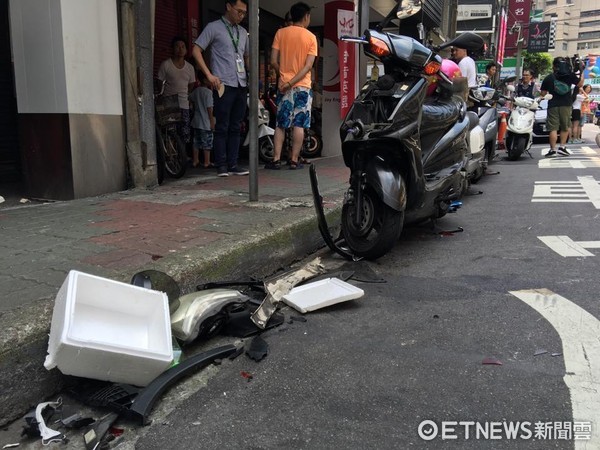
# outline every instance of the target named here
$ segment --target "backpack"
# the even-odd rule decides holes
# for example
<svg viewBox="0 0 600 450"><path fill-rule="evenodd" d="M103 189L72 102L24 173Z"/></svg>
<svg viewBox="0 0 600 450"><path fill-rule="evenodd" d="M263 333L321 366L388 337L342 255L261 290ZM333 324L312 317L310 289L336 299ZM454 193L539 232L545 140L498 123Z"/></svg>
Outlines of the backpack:
<svg viewBox="0 0 600 450"><path fill-rule="evenodd" d="M571 92L571 90L570 86L566 83L555 78L554 83L554 90L557 95L565 95Z"/></svg>

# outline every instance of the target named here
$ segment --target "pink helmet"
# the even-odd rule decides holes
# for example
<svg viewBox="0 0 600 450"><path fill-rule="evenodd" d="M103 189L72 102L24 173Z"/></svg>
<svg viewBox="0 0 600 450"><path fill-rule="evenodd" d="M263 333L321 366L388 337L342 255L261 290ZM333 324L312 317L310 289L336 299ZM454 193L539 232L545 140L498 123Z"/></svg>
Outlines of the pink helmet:
<svg viewBox="0 0 600 450"><path fill-rule="evenodd" d="M449 59L443 59L440 70L442 72L451 80L457 77L462 77L461 71L458 65L453 61ZM437 87L443 82L442 78L437 74L432 80L427 90L427 96L430 96L434 94Z"/></svg>

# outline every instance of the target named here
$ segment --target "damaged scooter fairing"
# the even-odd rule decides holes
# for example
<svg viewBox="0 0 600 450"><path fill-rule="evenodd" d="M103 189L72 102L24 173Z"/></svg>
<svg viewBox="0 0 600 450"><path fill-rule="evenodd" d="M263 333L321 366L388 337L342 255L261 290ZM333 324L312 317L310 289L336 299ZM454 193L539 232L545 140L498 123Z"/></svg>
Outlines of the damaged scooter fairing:
<svg viewBox="0 0 600 450"><path fill-rule="evenodd" d="M360 260L362 258L357 257L347 248L340 246L345 241L341 235L336 241L330 234L323 207L323 199L319 191L317 174L315 165L311 164L309 171L312 192L319 230L325 242L330 249L346 259L356 261Z"/></svg>
<svg viewBox="0 0 600 450"><path fill-rule="evenodd" d="M193 341L199 337L209 337L218 332L227 319L227 314L225 310L229 305L238 305L244 303L249 300L249 297L236 290L222 289L209 289L203 291L190 293L179 298L179 307L171 316L171 327L173 335L178 339L187 344Z"/></svg>
<svg viewBox="0 0 600 450"><path fill-rule="evenodd" d="M318 257L297 270L285 273L265 283L266 297L257 310L251 315L251 319L254 324L261 329L265 329L270 318L275 312L277 308L277 304L282 300L284 295L288 294L294 286L319 274L324 272L325 268L321 263L321 258Z"/></svg>

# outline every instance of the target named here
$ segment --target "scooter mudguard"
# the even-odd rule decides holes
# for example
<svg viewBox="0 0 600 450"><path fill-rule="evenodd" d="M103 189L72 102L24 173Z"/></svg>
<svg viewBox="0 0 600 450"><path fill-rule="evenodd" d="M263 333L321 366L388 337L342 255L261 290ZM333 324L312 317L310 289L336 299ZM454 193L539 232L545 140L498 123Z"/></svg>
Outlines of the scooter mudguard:
<svg viewBox="0 0 600 450"><path fill-rule="evenodd" d="M319 191L318 185L318 181L315 164L311 164L310 167L309 172L314 205L317 217L318 227L321 234L325 242L330 249L348 260L359 260L360 258L355 257L349 250L342 247L339 243L343 243L343 239L339 238L336 240L331 236L324 212L322 198Z"/></svg>
<svg viewBox="0 0 600 450"><path fill-rule="evenodd" d="M403 211L406 209L407 197L406 187L402 177L397 169L391 167L383 160L379 158L372 158L368 163L365 171L367 184L372 187L385 204L398 211Z"/></svg>
<svg viewBox="0 0 600 450"><path fill-rule="evenodd" d="M264 124L263 124L259 126L258 133L258 137L261 138L265 136L273 136L275 131L274 129Z"/></svg>

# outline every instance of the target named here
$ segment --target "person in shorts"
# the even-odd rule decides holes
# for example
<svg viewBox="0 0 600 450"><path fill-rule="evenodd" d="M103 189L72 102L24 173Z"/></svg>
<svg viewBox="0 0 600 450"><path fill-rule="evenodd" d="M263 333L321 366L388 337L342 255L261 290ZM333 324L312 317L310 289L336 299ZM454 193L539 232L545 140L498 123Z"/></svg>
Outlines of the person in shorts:
<svg viewBox="0 0 600 450"><path fill-rule="evenodd" d="M265 165L266 169L278 170L281 166L280 160L285 137L285 129L293 127L292 152L289 169L294 170L302 167L299 158L304 138L305 128L310 128L310 124L312 101L312 87L311 70L317 55L318 47L315 35L306 29L310 23L310 6L303 2L299 2L290 7L290 13L292 25L278 30L274 39L271 56L271 65L279 74L277 105L276 127L274 139L274 160Z"/></svg>
<svg viewBox="0 0 600 450"><path fill-rule="evenodd" d="M201 149L203 152L203 167L207 168L211 167L211 154L213 146L213 133L215 126L215 119L213 113L213 93L208 87L208 83L204 74L200 74L199 78L201 84L190 95L190 101L194 107L194 112L191 124L194 132L193 151L193 167L198 167L200 164L199 154Z"/></svg>
<svg viewBox="0 0 600 450"><path fill-rule="evenodd" d="M576 85L577 90L583 85L583 76L579 76L572 72L572 68L569 67L565 58L558 57L553 60L553 72L546 76L543 81L541 87L541 95L542 97L549 93L554 97L548 101L547 120L547 127L549 131L549 136L550 148L545 155L546 158L561 156L569 156L571 153L566 147L567 140L569 135L569 129L571 125L572 107L572 85ZM559 137L560 135L560 144L557 150L556 146Z"/></svg>

